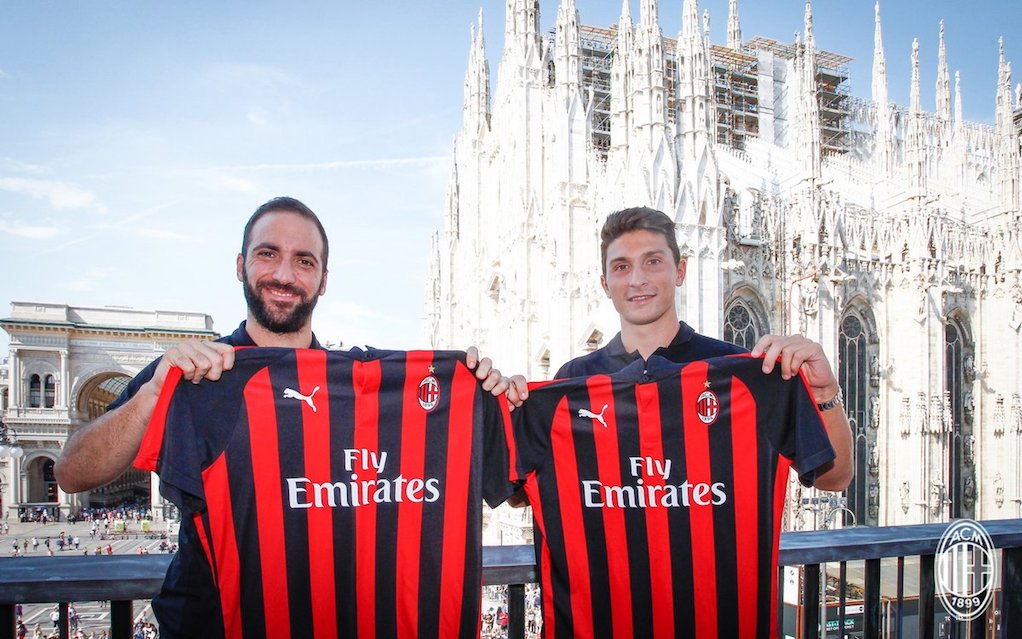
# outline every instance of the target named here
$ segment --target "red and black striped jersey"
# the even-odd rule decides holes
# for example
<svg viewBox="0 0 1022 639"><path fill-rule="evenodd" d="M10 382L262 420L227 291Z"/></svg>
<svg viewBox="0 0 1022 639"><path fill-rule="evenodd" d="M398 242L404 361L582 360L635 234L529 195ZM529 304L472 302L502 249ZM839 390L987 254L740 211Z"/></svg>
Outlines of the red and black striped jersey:
<svg viewBox="0 0 1022 639"><path fill-rule="evenodd" d="M652 637L747 638L776 636L777 557L784 498L790 466L811 484L817 468L835 456L805 380L782 381L778 368L765 376L759 359L736 355L679 365L659 357L628 366L618 373L532 384L528 401L514 412L513 480L523 481L535 517L537 561L542 584L544 632L547 639L578 637Z"/></svg>
<svg viewBox="0 0 1022 639"><path fill-rule="evenodd" d="M507 413L495 397L483 391L459 352L335 351L253 348L237 350L235 365L217 382L181 383L179 369L171 369L145 436L135 465L159 473L163 493L197 523L221 604L224 633L229 638L344 637L477 637L479 630L481 579L481 510L484 497L494 505L507 496Z"/></svg>

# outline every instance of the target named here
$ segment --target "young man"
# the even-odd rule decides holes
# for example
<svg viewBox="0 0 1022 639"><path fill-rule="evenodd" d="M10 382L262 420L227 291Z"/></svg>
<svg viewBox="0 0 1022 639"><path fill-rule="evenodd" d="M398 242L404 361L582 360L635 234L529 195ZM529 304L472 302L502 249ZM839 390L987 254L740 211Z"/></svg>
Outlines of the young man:
<svg viewBox="0 0 1022 639"><path fill-rule="evenodd" d="M170 367L180 367L183 378L197 384L202 379L216 380L234 365L236 345L322 349L311 329L312 315L319 297L327 291L329 242L321 222L309 208L294 198L282 197L270 200L255 211L244 228L242 247L236 262L236 276L242 284L248 310L247 317L232 334L214 342L193 339L174 346L138 374L105 414L76 431L68 440L54 469L58 483L65 492L80 492L108 483L125 471L135 459ZM187 518L181 524L179 552L169 568L161 594L153 603L164 637L215 636L209 625L220 618L216 591L195 524ZM475 347L469 349L467 360L485 390L501 395L508 384L487 358L480 360Z"/></svg>
<svg viewBox="0 0 1022 639"><path fill-rule="evenodd" d="M677 243L674 223L666 214L650 208L638 207L615 212L608 217L601 231L602 285L620 316L621 331L605 347L567 362L558 372L556 378L615 373L636 360L658 355L677 363L681 363L744 352L739 346L701 335L679 319L675 304L675 289L683 284L687 268ZM814 486L826 490L843 490L852 478L851 432L841 401L837 380L820 344L799 335L784 336L766 335L761 338L752 350L754 356L764 355L763 372L770 373L779 363L784 380L803 372L821 412L828 437L837 457L817 471ZM517 377L512 387L513 394L521 387Z"/></svg>

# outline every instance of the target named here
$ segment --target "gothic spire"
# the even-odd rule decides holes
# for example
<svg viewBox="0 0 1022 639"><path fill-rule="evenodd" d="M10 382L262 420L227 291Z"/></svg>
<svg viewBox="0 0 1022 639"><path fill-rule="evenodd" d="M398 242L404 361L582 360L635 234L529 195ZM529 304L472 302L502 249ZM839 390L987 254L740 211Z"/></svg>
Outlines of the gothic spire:
<svg viewBox="0 0 1022 639"><path fill-rule="evenodd" d="M738 12L737 0L729 0L729 8L727 34L727 46L732 49L736 50L741 48L742 38Z"/></svg>
<svg viewBox="0 0 1022 639"><path fill-rule="evenodd" d="M938 118L945 122L949 122L951 117L950 77L947 63L944 30L944 21L941 19L939 30L939 42L938 65L936 88L936 111Z"/></svg>
<svg viewBox="0 0 1022 639"><path fill-rule="evenodd" d="M872 96L874 101L879 106L887 107L888 101L888 92L886 63L882 32L879 0L875 4L874 54L873 59Z"/></svg>
<svg viewBox="0 0 1022 639"><path fill-rule="evenodd" d="M911 64L912 70L910 93L910 107L909 111L911 115L916 115L922 113L920 94L920 78L919 55L919 43L918 38L913 39Z"/></svg>
<svg viewBox="0 0 1022 639"><path fill-rule="evenodd" d="M874 159L877 167L883 174L889 174L893 168L893 128L891 124L891 110L889 98L887 73L885 52L883 42L879 0L875 5L874 51L872 77L872 97L876 110L876 148Z"/></svg>
<svg viewBox="0 0 1022 639"><path fill-rule="evenodd" d="M699 19L698 4L697 0L684 0L683 13L682 36L687 37L691 37L696 36L700 33L699 28Z"/></svg>
<svg viewBox="0 0 1022 639"><path fill-rule="evenodd" d="M487 125L489 117L489 68L486 55L483 28L483 13L481 8L478 15L478 24L471 27L471 44L468 67L465 78L464 99L465 124L467 129L475 134Z"/></svg>
<svg viewBox="0 0 1022 639"><path fill-rule="evenodd" d="M960 78L960 71L955 71L954 123L956 128L960 128L964 125L963 114L963 108Z"/></svg>
<svg viewBox="0 0 1022 639"><path fill-rule="evenodd" d="M579 16L574 0L562 0L558 10L555 28L556 37L555 48L555 69L557 85L577 90L581 82Z"/></svg>
<svg viewBox="0 0 1022 639"><path fill-rule="evenodd" d="M640 5L640 13L639 22L641 27L649 29L655 26L659 31L658 14L658 0L641 0Z"/></svg>
<svg viewBox="0 0 1022 639"><path fill-rule="evenodd" d="M811 4L811 0L806 0L805 7L804 20L805 46L815 48L815 41L813 33L813 21Z"/></svg>
<svg viewBox="0 0 1022 639"><path fill-rule="evenodd" d="M806 0L804 23L804 44L802 48L802 81L800 101L802 106L800 122L798 131L799 151L805 173L810 180L820 177L822 142L821 138L818 87L816 76L817 68L815 42L813 27L811 0Z"/></svg>

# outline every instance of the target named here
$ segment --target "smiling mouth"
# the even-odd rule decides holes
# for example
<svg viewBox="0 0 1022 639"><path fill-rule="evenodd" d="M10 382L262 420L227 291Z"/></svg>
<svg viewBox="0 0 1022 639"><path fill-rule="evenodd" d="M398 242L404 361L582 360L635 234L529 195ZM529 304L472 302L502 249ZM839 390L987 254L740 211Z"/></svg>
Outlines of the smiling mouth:
<svg viewBox="0 0 1022 639"><path fill-rule="evenodd" d="M272 298L282 301L288 301L296 299L301 299L301 293L293 287L287 286L276 286L267 284L259 287L260 291L265 293Z"/></svg>
<svg viewBox="0 0 1022 639"><path fill-rule="evenodd" d="M648 295L644 295L634 296L630 298L629 297L629 301L634 302L645 302L649 300L653 299L654 295L650 294L646 294Z"/></svg>

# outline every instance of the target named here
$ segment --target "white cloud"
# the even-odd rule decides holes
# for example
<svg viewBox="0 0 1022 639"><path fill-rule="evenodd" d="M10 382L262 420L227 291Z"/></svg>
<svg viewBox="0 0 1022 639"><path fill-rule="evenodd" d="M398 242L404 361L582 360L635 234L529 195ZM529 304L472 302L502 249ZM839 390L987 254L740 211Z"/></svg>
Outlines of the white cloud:
<svg viewBox="0 0 1022 639"><path fill-rule="evenodd" d="M242 193L254 193L258 191L257 185L253 182L246 179L233 176L219 175L213 178L214 182L219 186L227 190Z"/></svg>
<svg viewBox="0 0 1022 639"><path fill-rule="evenodd" d="M0 220L0 232L7 233L19 237L30 239L49 239L55 237L59 232L59 228L54 226L32 226L24 225L20 223L9 224Z"/></svg>
<svg viewBox="0 0 1022 639"><path fill-rule="evenodd" d="M34 175L45 175L51 172L48 167L33 164L7 157L0 157L0 169L13 172Z"/></svg>
<svg viewBox="0 0 1022 639"><path fill-rule="evenodd" d="M282 85L294 85L299 84L297 77L291 73L280 68L261 65L229 63L215 63L206 68L201 76L204 81L219 87L238 87L246 90L261 89Z"/></svg>
<svg viewBox="0 0 1022 639"><path fill-rule="evenodd" d="M62 280L60 284L60 288L80 293L84 292L86 293L109 288L109 282L117 272L111 269L97 268L90 268L77 278L69 280Z"/></svg>
<svg viewBox="0 0 1022 639"><path fill-rule="evenodd" d="M106 209L97 200L95 195L74 185L54 180L44 180L29 178L10 178L0 178L0 189L28 195L34 198L48 200L51 206L56 210L73 209L88 209L105 213Z"/></svg>
<svg viewBox="0 0 1022 639"><path fill-rule="evenodd" d="M132 230L132 233L138 236L160 240L182 241L192 243L201 243L205 240L201 236L194 234L187 234L165 229L153 228L137 228Z"/></svg>
<svg viewBox="0 0 1022 639"><path fill-rule="evenodd" d="M251 107L247 114L247 119L250 124L257 128L262 129L267 128L270 123L269 112L265 109L261 107Z"/></svg>
<svg viewBox="0 0 1022 639"><path fill-rule="evenodd" d="M218 167L225 170L246 170L250 171L277 170L325 170L351 168L384 168L407 167L420 167L431 168L437 165L446 167L450 158L444 154L436 156L428 156L397 158L342 160L316 163L237 165Z"/></svg>

